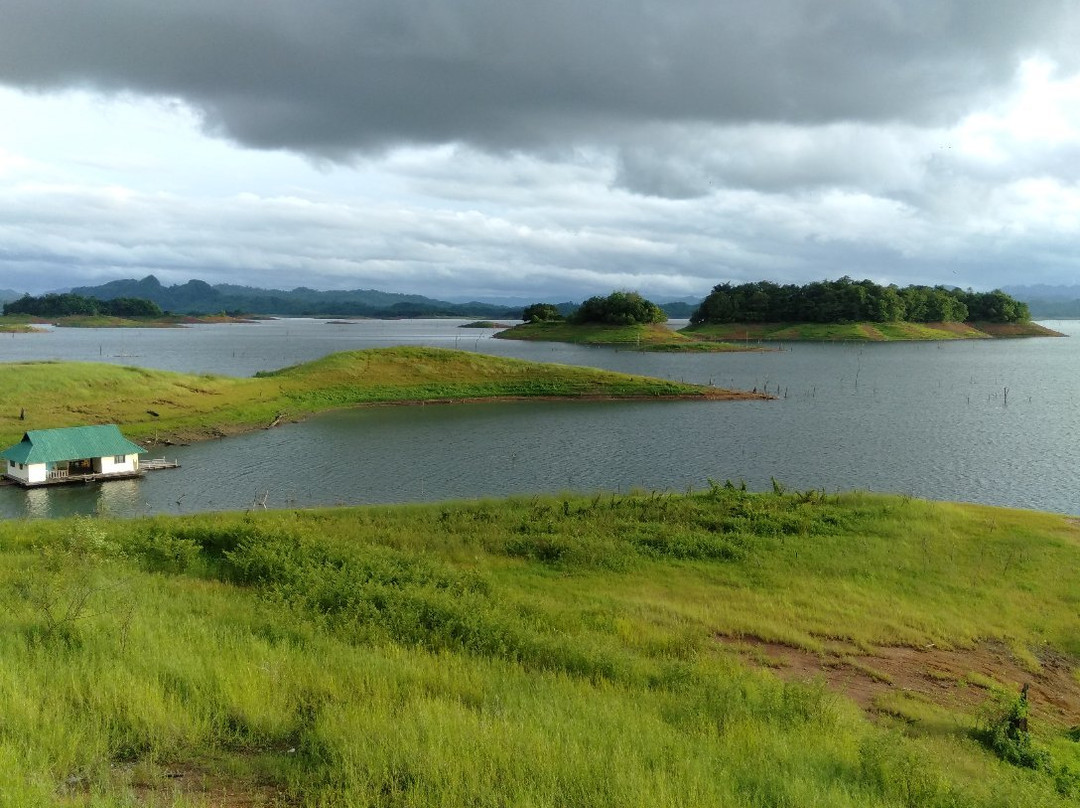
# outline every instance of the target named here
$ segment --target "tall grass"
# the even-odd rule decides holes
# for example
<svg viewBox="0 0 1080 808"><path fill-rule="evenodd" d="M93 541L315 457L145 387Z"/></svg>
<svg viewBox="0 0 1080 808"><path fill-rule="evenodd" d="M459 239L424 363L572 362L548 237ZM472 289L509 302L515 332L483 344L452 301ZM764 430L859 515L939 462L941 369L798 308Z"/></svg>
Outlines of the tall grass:
<svg viewBox="0 0 1080 808"><path fill-rule="evenodd" d="M0 524L0 585L5 613L0 642L0 805L74 805L191 804L209 796L196 788L180 793L180 782L217 782L254 803L300 805L640 805L1037 806L1066 804L1067 786L1050 771L1009 767L970 737L975 718L957 712L952 731L869 721L849 702L818 684L786 683L750 668L715 640L717 634L755 634L815 647L832 641L966 644L988 637L1076 656L1077 529L1063 517L868 495L755 494L716 487L683 496L650 494L541 497L467 503L117 520L104 518ZM79 580L56 575L56 554L69 551L94 575L88 606L64 632L52 632L26 584L46 578L60 601L77 595ZM1061 762L1073 755L1067 728L1042 725L1034 734Z"/></svg>

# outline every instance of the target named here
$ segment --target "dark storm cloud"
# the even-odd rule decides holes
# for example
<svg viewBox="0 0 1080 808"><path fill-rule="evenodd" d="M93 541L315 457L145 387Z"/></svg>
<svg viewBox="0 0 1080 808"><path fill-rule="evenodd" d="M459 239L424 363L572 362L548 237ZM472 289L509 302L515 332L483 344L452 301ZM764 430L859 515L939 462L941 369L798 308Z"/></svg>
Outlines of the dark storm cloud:
<svg viewBox="0 0 1080 808"><path fill-rule="evenodd" d="M288 149L333 159L396 144L462 141L493 149L527 149L571 142L613 143L628 127L657 122L737 123L749 121L821 124L836 121L952 121L961 116L986 93L1009 81L1021 57L1044 52L1062 64L1074 57L1075 4L1058 0L836 0L824 3L808 0L571 0L525 3L502 0L312 0L93 0L7 0L0 9L0 83L43 90L72 86L182 98L202 112L208 129L248 146ZM665 193L684 196L700 189L673 187Z"/></svg>

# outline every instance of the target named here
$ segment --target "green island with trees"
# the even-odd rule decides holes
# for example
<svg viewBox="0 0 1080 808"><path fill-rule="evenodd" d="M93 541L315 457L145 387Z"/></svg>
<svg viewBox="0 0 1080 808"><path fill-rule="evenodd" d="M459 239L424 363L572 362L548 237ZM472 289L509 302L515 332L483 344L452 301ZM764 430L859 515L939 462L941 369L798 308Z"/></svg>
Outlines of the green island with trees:
<svg viewBox="0 0 1080 808"><path fill-rule="evenodd" d="M648 807L822 805L837 808L1065 808L1080 799L1080 643L1076 630L1076 594L1080 586L1080 527L1066 516L862 493L750 492L712 481L706 491L517 497L499 501L146 517L0 521L0 656L0 796L10 806L259 805L321 806L539 805Z"/></svg>
<svg viewBox="0 0 1080 808"><path fill-rule="evenodd" d="M0 332L25 332L37 330L34 324L51 323L63 327L113 328L120 327L174 327L199 322L239 321L241 318L226 314L193 316L189 315L174 315L163 311L157 303L147 299L124 297L105 300L72 293L50 293L36 297L28 295L3 304L3 315L0 319Z"/></svg>
<svg viewBox="0 0 1080 808"><path fill-rule="evenodd" d="M522 324L496 335L505 339L545 340L585 344L631 346L644 350L741 350L751 341L872 341L978 339L997 337L1052 336L1061 335L1031 321L1027 305L998 290L982 292L945 287L879 285L869 280L857 281L845 277L838 280L817 282L802 286L777 284L766 281L738 285L718 284L692 314L690 325L676 332L664 325L666 317L660 307L634 292L615 292L607 297L592 297L565 319L555 305L541 302L524 308Z"/></svg>
<svg viewBox="0 0 1080 808"><path fill-rule="evenodd" d="M15 444L26 430L98 423L117 423L135 441L181 442L247 431L333 409L353 406L549 398L582 399L706 400L765 399L764 395L587 368L490 356L464 351L422 347L395 347L336 353L321 359L245 378L188 374L103 363L37 361L3 364L4 384L0 386L0 445Z"/></svg>
<svg viewBox="0 0 1080 808"><path fill-rule="evenodd" d="M744 346L700 339L672 330L666 326L667 316L659 306L635 292L615 291L609 295L590 297L566 318L554 304L539 303L528 306L522 312L523 323L499 332L496 338L538 341L550 341L580 344L631 347L637 350L675 352L699 351L712 352L745 350Z"/></svg>

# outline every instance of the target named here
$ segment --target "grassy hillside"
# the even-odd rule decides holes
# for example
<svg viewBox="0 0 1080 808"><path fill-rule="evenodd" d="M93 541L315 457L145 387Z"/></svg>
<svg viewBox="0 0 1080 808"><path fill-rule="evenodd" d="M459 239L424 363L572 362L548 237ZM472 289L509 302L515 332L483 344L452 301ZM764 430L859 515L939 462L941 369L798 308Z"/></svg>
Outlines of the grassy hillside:
<svg viewBox="0 0 1080 808"><path fill-rule="evenodd" d="M247 378L183 374L108 364L65 362L29 362L0 366L0 444L16 442L27 429L98 423L120 423L131 438L144 440L193 439L255 428L328 410L353 405L547 397L570 398L764 398L757 395L578 367L522 361L433 348L402 347L340 353L319 360Z"/></svg>
<svg viewBox="0 0 1080 808"><path fill-rule="evenodd" d="M662 324L643 324L616 326L596 324L572 324L564 322L538 322L521 324L500 332L494 336L501 339L565 342L575 344L632 347L639 350L676 352L685 351L736 351L745 350L744 346L714 342L706 342L676 331Z"/></svg>
<svg viewBox="0 0 1080 808"><path fill-rule="evenodd" d="M691 325L679 332L694 339L730 341L891 341L926 340L981 339L996 337L1063 336L1059 333L1032 322L1003 324L995 323L918 323L906 322L868 323L829 324L811 323L792 324L788 323L712 324Z"/></svg>
<svg viewBox="0 0 1080 808"><path fill-rule="evenodd" d="M1071 804L1080 794L1078 642L1075 625L1080 576L1080 527L1065 517L870 495L753 494L714 485L701 494L542 497L495 502L119 520L101 518L0 524L0 591L7 614L0 633L0 794L8 805L208 805L925 806L1050 806ZM990 748L1022 681L1031 682L1029 736ZM1028 751L1027 767L1002 760L1012 747Z"/></svg>

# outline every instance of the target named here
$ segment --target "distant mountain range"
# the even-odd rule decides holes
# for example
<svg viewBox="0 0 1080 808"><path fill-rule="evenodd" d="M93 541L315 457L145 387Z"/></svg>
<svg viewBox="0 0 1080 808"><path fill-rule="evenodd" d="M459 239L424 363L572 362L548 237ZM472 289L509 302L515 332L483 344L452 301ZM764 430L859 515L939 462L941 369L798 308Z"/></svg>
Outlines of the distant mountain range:
<svg viewBox="0 0 1080 808"><path fill-rule="evenodd" d="M1002 287L1002 290L1019 300L1026 302L1034 319L1069 319L1080 318L1080 285L1058 285L1036 284L1034 285L1018 285Z"/></svg>
<svg viewBox="0 0 1080 808"><path fill-rule="evenodd" d="M179 314L206 314L222 312L301 316L358 316L379 318L456 317L517 318L522 309L478 302L454 303L416 295L391 293L374 290L344 290L322 291L301 287L288 291L227 284L212 285L200 280L191 280L183 284L164 286L154 275L138 280L117 280L97 286L74 287L70 291L75 294L106 300L129 297L152 300L164 310Z"/></svg>
<svg viewBox="0 0 1080 808"><path fill-rule="evenodd" d="M201 280L191 280L184 284L164 287L154 275L141 279L117 280L97 286L74 287L70 292L107 301L119 297L134 297L152 300L167 311L180 314L202 314L230 312L293 316L358 316L378 318L442 317L471 317L487 319L517 319L525 305L545 300L520 298L493 298L484 301L440 300L421 295L392 293L374 290L322 291L301 287L287 291L228 284L211 285ZM1017 299L1028 303L1032 316L1037 319L1080 318L1080 285L1007 285L1001 289ZM654 299L670 318L688 319L701 301L689 297L676 299ZM0 304L21 298L24 293L0 288ZM565 315L574 310L579 303L568 301L556 304Z"/></svg>
<svg viewBox="0 0 1080 808"><path fill-rule="evenodd" d="M504 299L493 302L474 301L454 302L429 298L421 295L392 293L373 290L342 290L322 291L301 287L286 291L228 284L212 285L200 280L191 280L183 284L164 286L153 274L139 280L132 279L112 281L101 285L76 287L69 290L74 294L106 300L127 297L151 300L166 311L177 314L208 314L221 312L291 316L350 316L380 318L456 317L486 319L518 319L524 306L541 300L533 300L515 305L515 299ZM689 298L659 303L671 318L688 318L698 304ZM565 315L574 310L578 304L570 301L556 304ZM18 299L21 295L12 291L10 299Z"/></svg>

